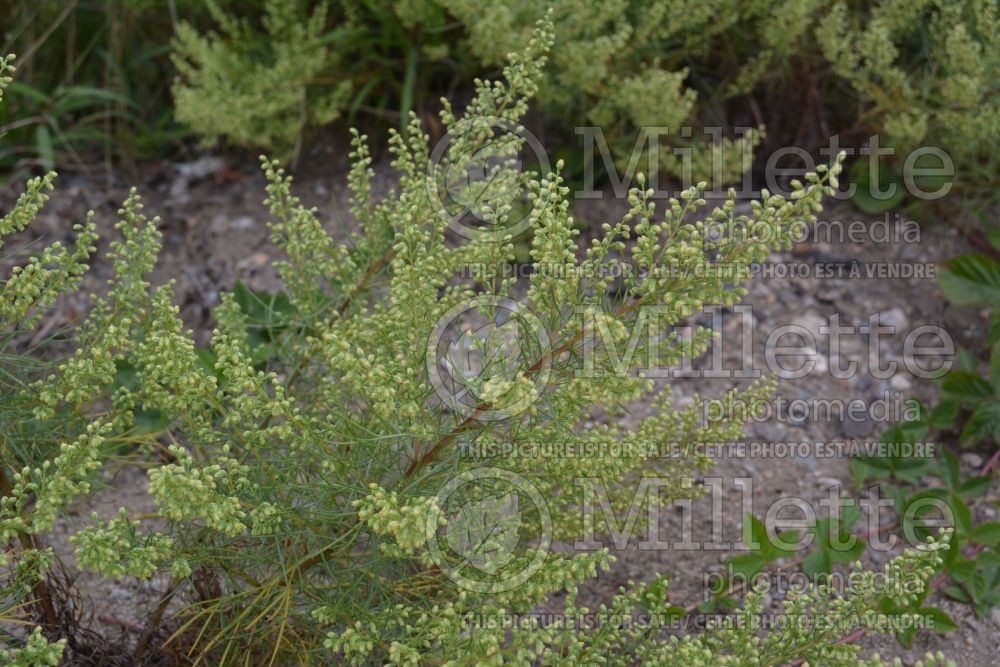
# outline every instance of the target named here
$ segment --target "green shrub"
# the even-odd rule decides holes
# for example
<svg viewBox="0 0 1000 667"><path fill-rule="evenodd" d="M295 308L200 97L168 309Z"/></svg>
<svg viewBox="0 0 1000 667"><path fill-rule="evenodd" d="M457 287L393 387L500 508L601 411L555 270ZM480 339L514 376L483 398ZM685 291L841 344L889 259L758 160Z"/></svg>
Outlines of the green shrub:
<svg viewBox="0 0 1000 667"><path fill-rule="evenodd" d="M174 61L180 76L173 89L177 118L190 126L210 142L224 135L238 144L268 147L290 158L306 125L326 124L337 118L346 104L351 81L339 81L333 86L317 86L320 77L330 77L341 58L324 40L327 9L323 2L309 15L303 15L296 0L267 0L263 20L264 34L254 31L247 20L228 16L216 2L207 4L220 29L219 33L199 34L191 24L183 23L177 30Z"/></svg>
<svg viewBox="0 0 1000 667"><path fill-rule="evenodd" d="M544 113L553 120L600 127L611 147L619 169L625 169L641 128L665 128L657 153L648 148L639 159L647 173L689 179L692 183L708 179L715 188L738 181L751 161L748 156L761 140L760 127L741 136L727 137L713 147L711 138L698 127L703 124L726 124L727 118L717 110L726 97L758 83L775 60L795 53L818 3L799 0L788 2L666 2L659 0L622 0L597 4L578 0L561 0L549 3L556 28L556 44L550 66L540 86L539 103ZM529 35L535 21L541 18L547 5L523 0L501 0L485 6L469 0L438 0L467 29L469 50L485 65L498 66ZM685 151L693 161L689 169L682 163ZM682 128L693 132L683 136Z"/></svg>
<svg viewBox="0 0 1000 667"><path fill-rule="evenodd" d="M836 3L817 31L817 40L829 56L834 72L847 80L867 107L863 115L869 126L887 134L891 144L899 153L925 145L943 147L951 156L957 170L959 187L967 191L985 187L993 195L997 170L996 150L1000 142L1000 49L1000 20L995 3L984 0L906 2L887 0L872 6L869 11L859 11L844 3Z"/></svg>
<svg viewBox="0 0 1000 667"><path fill-rule="evenodd" d="M178 316L170 286L147 283L161 237L134 192L123 205L110 257L116 276L75 336L76 351L27 393L37 424L62 414L91 414L93 423L41 463L16 469L0 508L2 539L41 539L73 498L88 492L109 440L129 431L138 410L158 411L168 425L161 444L140 446L130 460L146 468L158 515L95 519L72 536L79 565L113 578L171 572L170 590L147 621L134 661L149 655L169 601L183 596L187 604L172 617L170 648L211 664L598 664L783 665L798 658L825 665L886 664L877 659L859 664L856 645L836 642L855 627L873 628L882 604L905 608L923 589L948 540L932 540L886 564L886 589L869 573L844 597L824 588L789 597L783 609L794 622L759 637L763 594L751 592L733 622L698 635L669 636L674 614L663 575L624 590L599 611L608 621L588 631L568 622L508 629L504 619L527 614L561 591L566 619L587 612L577 604L578 585L610 566L607 549L556 549L595 531L580 477L601 480L616 514L634 506L636 476L656 476L660 493L637 500L639 509L700 495L692 478L712 463L700 453L660 458L642 444L732 441L741 426L724 417L703 422L701 402L674 408L669 392L628 371L643 355L621 361L619 349L652 306L663 322L677 324L709 303L732 305L743 295L731 272L789 244L795 226L810 221L835 183L840 163L797 184L790 200L766 193L748 215L737 215L734 197L711 211L697 189L688 189L657 215L648 191L631 190L629 213L584 249L577 246L565 188L557 172L537 177L516 171L519 142L502 138L495 123L522 119L539 80L553 34L546 20L504 70L505 82L483 83L461 118L445 104L441 123L456 132L445 156L429 170L429 140L414 115L406 138L396 133L390 143L400 175L397 190L378 202L372 198L370 159L364 137L356 136L349 182L360 232L338 245L291 192L291 180L275 162L264 161L274 241L288 256L279 266L288 294L267 301L267 354L259 355L263 332L243 293L223 296L210 351L198 349ZM440 382L439 334L444 321L463 329L486 320L487 335L475 337L483 367L457 391ZM70 255L51 274L23 272L3 285L3 303L37 303L49 289L70 289L78 273ZM597 456L552 459L499 455L483 462L463 454L469 447L511 443L525 451L559 441L596 447ZM506 275L521 199L528 200L535 272L525 288ZM706 349L711 332L700 328L692 339L638 340L638 350L665 368ZM55 641L58 629L16 604L41 597L37 590L4 587L4 598ZM40 558L52 560L52 552L30 545L4 558L16 574ZM654 412L630 427L620 418L629 404L652 393ZM55 652L38 632L4 639L24 652ZM3 226L21 229L41 201L29 194ZM613 291L607 266L629 262L638 270ZM464 202L481 224L445 214L444 200ZM116 386L116 372L127 364L136 383ZM80 258L90 250L93 228L82 227ZM601 456L602 443L618 443L622 455ZM650 615L650 624L624 623L633 613ZM461 231L467 242L450 243L448 230ZM766 383L741 391L759 395L771 389ZM581 354L593 355L581 374Z"/></svg>
<svg viewBox="0 0 1000 667"><path fill-rule="evenodd" d="M544 8L536 3L512 1L482 4L453 0L401 3L368 2L338 6L335 29L324 32L325 2L307 17L296 0L269 0L263 32L210 4L222 32L202 35L187 24L178 31L175 60L181 75L174 87L178 118L210 141L223 137L239 145L258 146L288 156L306 126L327 123L348 107L356 109L393 78L399 90L376 98L382 110L398 98L404 119L419 91L415 89L416 66L429 71L448 61L465 68L470 51L480 69L501 66L529 37ZM736 182L748 163L744 155L761 140L758 132L723 141L714 151L707 149L705 137L682 137L679 130L695 121L697 92L687 84L689 60L703 53L706 42L742 18L749 21L764 9L735 3L709 10L695 2L678 9L654 2L606 3L596 10L590 3L560 2L553 9L559 47L553 53L552 66L540 82L539 102L549 118L573 120L601 126L624 168L637 130L645 126L668 127L670 134L662 151L646 161L648 174L659 171L676 176L685 172L681 157L668 148L691 147L693 180L713 177L713 157L721 167L722 182ZM456 17L466 34L456 34L449 17ZM787 30L774 32L791 41L796 36ZM347 91L356 88L353 101Z"/></svg>
<svg viewBox="0 0 1000 667"><path fill-rule="evenodd" d="M550 2L558 45L539 84L539 107L567 142L578 142L566 124L599 126L620 172L636 157L649 177L661 174L690 183L708 179L714 188L739 180L762 137L761 128L714 141L699 128L747 121L729 100L750 94L770 114L788 106L806 73L820 83L807 109L822 115L831 133L881 133L899 156L920 145L938 146L951 154L958 171L957 191L980 199L992 197L997 171L995 156L999 129L996 7L987 0L856 3L841 2L829 6L810 0L771 2L624 0L595 4L576 0ZM485 4L463 0L429 0L425 2L345 4L337 9L332 32L310 21L310 37L297 43L296 66L281 74L272 53L291 43L287 36L235 30L236 20L216 12L229 39L199 36L191 27L181 31L177 46L183 77L175 87L179 116L207 138L222 137L286 154L307 123L333 117L332 107L356 109L392 78L398 89L377 96L377 112L398 104L405 115L411 108L418 78L425 89L434 78L426 72L447 65L462 76L500 66L527 39L546 6L525 0L499 0ZM313 88L336 103L297 106ZM769 129L787 143L802 140L789 126ZM643 127L662 134L655 149L644 145ZM272 11L293 12L294 0L271 0ZM566 168L571 179L584 165L575 159ZM353 103L346 100L349 81L357 90Z"/></svg>

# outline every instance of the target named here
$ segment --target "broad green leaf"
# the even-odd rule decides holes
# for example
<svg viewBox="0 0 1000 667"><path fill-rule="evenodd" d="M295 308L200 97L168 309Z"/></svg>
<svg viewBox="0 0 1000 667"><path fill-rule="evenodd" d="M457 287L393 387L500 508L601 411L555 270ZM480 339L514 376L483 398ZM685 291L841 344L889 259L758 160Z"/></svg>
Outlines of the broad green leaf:
<svg viewBox="0 0 1000 667"><path fill-rule="evenodd" d="M957 457L952 453L946 449L944 449L941 456L938 461L940 468L942 480L945 482L948 488L953 489L957 488L960 484L961 480L961 471L960 464Z"/></svg>
<svg viewBox="0 0 1000 667"><path fill-rule="evenodd" d="M954 513L957 532L967 534L972 528L972 516L971 511L963 500L954 492L948 495L949 505Z"/></svg>
<svg viewBox="0 0 1000 667"><path fill-rule="evenodd" d="M972 601L968 593L962 588L956 585L949 585L941 588L941 591L950 598L963 603L968 603Z"/></svg>
<svg viewBox="0 0 1000 667"><path fill-rule="evenodd" d="M958 350L957 359L956 370L977 373L980 365L980 361L978 357L967 349L962 348Z"/></svg>
<svg viewBox="0 0 1000 667"><path fill-rule="evenodd" d="M991 345L990 368L990 379L995 393L1000 393L1000 343Z"/></svg>
<svg viewBox="0 0 1000 667"><path fill-rule="evenodd" d="M949 576L954 580L961 583L968 582L977 571L976 562L963 557L959 557L949 564L946 570Z"/></svg>
<svg viewBox="0 0 1000 667"><path fill-rule="evenodd" d="M880 441L884 443L909 443L922 441L927 434L929 428L926 420L912 420L894 424L883 432Z"/></svg>
<svg viewBox="0 0 1000 667"><path fill-rule="evenodd" d="M893 501L893 507L897 508L897 511L902 512L906 505L906 496L904 490L899 486L895 484L882 484L880 488L883 493Z"/></svg>
<svg viewBox="0 0 1000 667"><path fill-rule="evenodd" d="M979 525L969 533L969 539L975 543L993 547L1000 545L1000 523L993 522Z"/></svg>
<svg viewBox="0 0 1000 667"><path fill-rule="evenodd" d="M960 435L960 441L963 446L967 446L982 442L990 438L1000 443L1000 401L992 400L985 403L974 412L966 423Z"/></svg>
<svg viewBox="0 0 1000 667"><path fill-rule="evenodd" d="M744 543L752 548L755 553L762 554L769 548L770 544L765 524L754 516L747 514L743 523L743 539Z"/></svg>
<svg viewBox="0 0 1000 667"><path fill-rule="evenodd" d="M929 417L928 422L932 427L940 429L948 429L953 426L960 410L960 402L953 400L941 400L933 410Z"/></svg>
<svg viewBox="0 0 1000 667"><path fill-rule="evenodd" d="M852 563L860 559L864 553L867 545L859 539L855 539L849 548L839 548L834 545L830 545L826 552L831 560L841 563ZM847 534L838 537L841 543L847 542Z"/></svg>
<svg viewBox="0 0 1000 667"><path fill-rule="evenodd" d="M938 274L939 285L948 299L957 304L963 305L1000 303L1000 264L985 254L971 253L947 260Z"/></svg>
<svg viewBox="0 0 1000 667"><path fill-rule="evenodd" d="M737 556L727 561L727 567L731 578L741 577L749 580L762 570L765 566L767 561L763 556L757 553L746 553Z"/></svg>
<svg viewBox="0 0 1000 667"><path fill-rule="evenodd" d="M906 197L906 190L900 182L898 176L886 165L879 163L875 171L871 171L867 160L858 160L850 170L850 180L856 186L854 194L851 198L851 202L860 210L868 214L877 215L893 209L902 204Z"/></svg>
<svg viewBox="0 0 1000 667"><path fill-rule="evenodd" d="M925 627L936 633L943 634L956 630L959 626L948 614L939 608L933 607L921 608L919 612L925 619Z"/></svg>
<svg viewBox="0 0 1000 667"><path fill-rule="evenodd" d="M803 560L801 568L809 577L813 577L818 574L829 574L832 570L832 563L829 555L825 549L818 549L810 554Z"/></svg>
<svg viewBox="0 0 1000 667"><path fill-rule="evenodd" d="M902 646L908 649L912 647L913 640L917 630L913 627L908 627L897 633L897 639Z"/></svg>
<svg viewBox="0 0 1000 667"><path fill-rule="evenodd" d="M846 524L835 520L831 517L820 519L809 529L816 537L815 544L825 555L825 560L839 562L852 562L856 560L863 554L866 547L865 543L849 532L849 528L857 519L859 512L855 506L849 506L843 513L850 522Z"/></svg>
<svg viewBox="0 0 1000 667"><path fill-rule="evenodd" d="M989 587L984 573L979 569L974 569L970 574L966 580L966 587L974 599L981 600L989 591Z"/></svg>
<svg viewBox="0 0 1000 667"><path fill-rule="evenodd" d="M891 474L886 468L878 468L869 464L868 459L856 457L850 459L848 463L849 470L857 488L859 488L867 481L873 479L887 479Z"/></svg>
<svg viewBox="0 0 1000 667"><path fill-rule="evenodd" d="M946 376L942 385L942 390L947 397L967 405L976 406L984 400L994 395L993 388L990 384L976 373L964 371L953 371Z"/></svg>
<svg viewBox="0 0 1000 667"><path fill-rule="evenodd" d="M904 523L902 527L906 537L915 537L922 540L938 531L936 524L950 519L956 526L964 523L959 515L961 509L955 507L952 498L953 494L946 490L938 488L919 491L906 498L901 515ZM929 519L936 527L928 526Z"/></svg>
<svg viewBox="0 0 1000 667"><path fill-rule="evenodd" d="M971 477L963 481L957 490L960 495L966 497L981 497L988 491L992 483L992 477L985 475Z"/></svg>
<svg viewBox="0 0 1000 667"><path fill-rule="evenodd" d="M862 516L861 510L855 503L842 508L840 516L840 525L842 530L847 531L851 529Z"/></svg>
<svg viewBox="0 0 1000 667"><path fill-rule="evenodd" d="M726 595L728 596L722 596L715 598L719 608L726 610L731 610L735 609L739 606L740 600L734 596Z"/></svg>
<svg viewBox="0 0 1000 667"><path fill-rule="evenodd" d="M774 541L768 540L764 550L764 556L769 561L777 560L794 554L799 550L798 543L800 538L797 529L780 533L776 535Z"/></svg>
<svg viewBox="0 0 1000 667"><path fill-rule="evenodd" d="M990 316L987 329L987 344L992 346L1000 342L1000 309L994 309Z"/></svg>

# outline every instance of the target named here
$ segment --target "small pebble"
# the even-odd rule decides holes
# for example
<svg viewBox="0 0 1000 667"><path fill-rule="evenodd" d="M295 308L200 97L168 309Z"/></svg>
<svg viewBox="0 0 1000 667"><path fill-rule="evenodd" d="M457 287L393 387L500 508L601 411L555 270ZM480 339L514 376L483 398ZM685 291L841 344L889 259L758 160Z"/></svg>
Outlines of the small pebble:
<svg viewBox="0 0 1000 667"><path fill-rule="evenodd" d="M894 307L890 309L879 313L879 320L882 325L894 327L894 334L906 334L905 330L909 323L909 319L901 308Z"/></svg>
<svg viewBox="0 0 1000 667"><path fill-rule="evenodd" d="M973 452L966 452L961 455L960 459L963 464L972 468L980 469L983 465L983 459L980 455Z"/></svg>
<svg viewBox="0 0 1000 667"><path fill-rule="evenodd" d="M912 386L911 382L906 375L896 374L890 379L890 385L895 389L901 391L908 391Z"/></svg>

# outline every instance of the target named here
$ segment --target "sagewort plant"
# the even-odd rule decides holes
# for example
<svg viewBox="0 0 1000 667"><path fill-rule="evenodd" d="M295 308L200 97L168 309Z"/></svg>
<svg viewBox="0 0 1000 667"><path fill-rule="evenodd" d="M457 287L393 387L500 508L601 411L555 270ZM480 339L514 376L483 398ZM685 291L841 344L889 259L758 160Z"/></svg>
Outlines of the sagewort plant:
<svg viewBox="0 0 1000 667"><path fill-rule="evenodd" d="M706 423L700 403L673 408L669 391L630 371L651 357L662 367L705 349L711 333L701 330L692 338L630 335L653 306L661 324L678 324L707 304L734 304L744 292L731 281L732 271L788 244L794 226L812 220L840 171L839 162L797 184L789 200L765 192L748 215L737 215L734 197L710 211L696 188L687 190L658 213L647 191L632 189L628 214L580 248L558 169L536 175L517 160L525 138L512 130L528 108L553 38L547 19L503 71L504 82L477 82L477 94L461 117L444 105L447 149L433 153L417 119L390 143L399 177L396 190L376 200L366 139L356 134L349 181L358 228L345 243L336 243L292 193L292 181L275 162L264 161L274 241L287 256L279 266L288 298L269 300L263 318L238 294L223 295L210 350L198 350L173 304L171 286L147 283L161 240L135 192L123 203L110 256L116 275L75 335L76 351L16 396L36 432L61 415L86 416L72 438L26 457L5 449L0 529L5 543L4 607L6 660L15 664L56 664L75 638L60 635L58 598L46 589L56 556L44 541L61 511L89 490L108 462L145 467L157 515L137 515L125 508L110 522L95 516L72 537L78 566L115 578L143 579L169 572L168 592L146 617L131 662L169 656L199 664L586 665L782 665L797 659L824 665L886 664L859 661L855 645L837 642L855 627L877 629L880 604L900 609L921 593L948 540L934 540L886 564L886 588L869 572L852 592L811 589L784 602L791 623L762 633L763 594L751 592L732 621L698 635L671 632L672 608L664 576L626 588L596 611L606 622L579 627L578 585L611 566L609 551L577 547L579 539L608 530L587 506L599 482L602 497L619 514L633 505L638 475L659 479L658 493L640 499L639 508L699 495L693 477L712 463L696 452L662 457L642 444L730 441L741 433L726 409ZM79 227L77 249L50 248L3 284L3 329L15 335L60 293L75 288L94 243L94 225ZM24 228L44 202L49 177L34 182L0 227L6 233ZM508 275L514 229L531 227L534 271L525 282ZM168 427L155 438L130 438L138 411L158 411ZM652 394L654 412L630 425L621 418L627 405ZM544 624L524 621L558 593L562 619ZM532 456L557 442L586 446L591 456ZM135 382L116 382L117 371L134 368ZM632 266L614 286L614 264ZM765 383L742 391L764 394Z"/></svg>

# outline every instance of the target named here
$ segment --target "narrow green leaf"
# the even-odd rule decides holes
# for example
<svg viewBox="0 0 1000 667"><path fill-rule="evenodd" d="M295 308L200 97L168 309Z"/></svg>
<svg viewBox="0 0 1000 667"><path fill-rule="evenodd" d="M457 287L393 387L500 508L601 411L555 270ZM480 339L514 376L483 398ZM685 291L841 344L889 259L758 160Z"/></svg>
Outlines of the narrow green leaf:
<svg viewBox="0 0 1000 667"><path fill-rule="evenodd" d="M50 131L47 125L43 124L39 124L35 126L35 146L44 168L47 172L55 168L55 154Z"/></svg>

